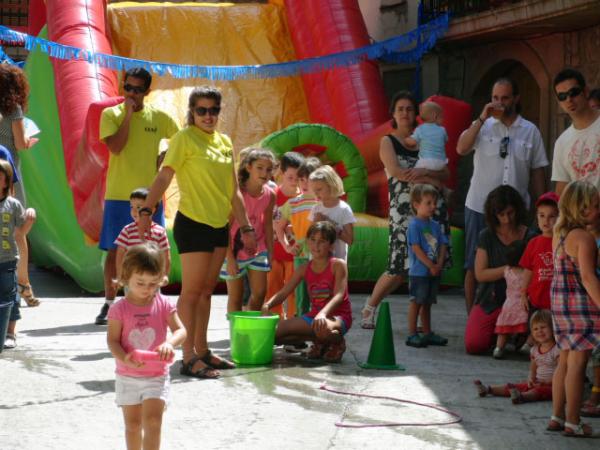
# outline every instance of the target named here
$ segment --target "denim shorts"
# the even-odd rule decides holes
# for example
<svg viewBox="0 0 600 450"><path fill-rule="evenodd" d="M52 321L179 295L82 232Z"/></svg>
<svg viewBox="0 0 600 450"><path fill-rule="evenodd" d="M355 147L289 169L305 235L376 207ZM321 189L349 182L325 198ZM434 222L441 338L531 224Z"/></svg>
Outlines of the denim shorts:
<svg viewBox="0 0 600 450"><path fill-rule="evenodd" d="M102 250L114 250L118 247L114 242L124 227L133 221L131 214L131 205L129 200L124 201L120 200L105 200L102 226L99 247ZM164 217L162 202L160 202L152 220L156 223L164 227L165 222Z"/></svg>
<svg viewBox="0 0 600 450"><path fill-rule="evenodd" d="M409 296L410 300L420 305L437 303L437 295L440 281L440 277L414 276L409 276Z"/></svg>
<svg viewBox="0 0 600 450"><path fill-rule="evenodd" d="M339 319L341 323L341 331L342 335L345 335L348 331L348 327L344 319L340 316L334 316L334 319ZM311 326L313 326L312 325L314 321L314 317L309 316L308 314L305 314L300 317L305 321L305 322Z"/></svg>
<svg viewBox="0 0 600 450"><path fill-rule="evenodd" d="M475 256L480 232L486 227L484 214L472 210L465 206L464 211L465 233L465 256L464 269L469 270L473 270L474 268Z"/></svg>
<svg viewBox="0 0 600 450"><path fill-rule="evenodd" d="M144 400L151 399L159 399L164 401L166 406L169 399L169 392L170 384L169 375L154 377L133 377L116 374L115 387L116 396L115 401L118 406L128 406L142 404Z"/></svg>
<svg viewBox="0 0 600 450"><path fill-rule="evenodd" d="M4 304L8 303L12 303L11 313L9 319L12 322L21 319L19 304L21 300L17 294L17 280L16 269L17 261L15 260L0 263L0 303Z"/></svg>

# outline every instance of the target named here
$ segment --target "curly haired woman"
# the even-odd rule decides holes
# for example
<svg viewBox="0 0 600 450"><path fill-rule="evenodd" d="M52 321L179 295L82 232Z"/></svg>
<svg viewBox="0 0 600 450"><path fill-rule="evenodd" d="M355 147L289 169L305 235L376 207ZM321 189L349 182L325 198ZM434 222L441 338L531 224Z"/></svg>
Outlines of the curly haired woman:
<svg viewBox="0 0 600 450"><path fill-rule="evenodd" d="M27 108L27 100L29 93L29 85L24 73L20 68L6 64L0 64L0 144L8 149L19 172L19 160L18 151L30 148L38 140L34 138L29 138L25 136L24 112ZM38 306L40 302L34 295L29 279L28 268L28 248L26 236L35 221L35 210L29 207L26 214L26 220L23 226L14 233L20 255L17 267L18 283L18 289L21 296L26 302L29 307ZM25 196L22 181L14 185L15 197L25 206Z"/></svg>

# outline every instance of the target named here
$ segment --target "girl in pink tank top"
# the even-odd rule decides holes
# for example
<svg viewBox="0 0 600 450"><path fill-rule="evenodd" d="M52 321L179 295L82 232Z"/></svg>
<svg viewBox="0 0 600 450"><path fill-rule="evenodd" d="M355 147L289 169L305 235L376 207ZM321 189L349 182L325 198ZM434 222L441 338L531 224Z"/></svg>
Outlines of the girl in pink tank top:
<svg viewBox="0 0 600 450"><path fill-rule="evenodd" d="M311 310L305 315L284 320L278 323L275 340L277 344L297 344L306 340L315 342L306 355L312 359L323 359L328 362L340 362L346 347L344 336L352 324L352 313L348 290L348 273L345 261L331 256L337 237L337 232L332 222L323 221L312 223L307 233L307 242L312 258L309 262L298 267L290 280L283 289L265 303L262 308L263 313L268 314L270 308L282 303L302 280L306 282L311 304Z"/></svg>
<svg viewBox="0 0 600 450"><path fill-rule="evenodd" d="M256 255L248 254L241 243L241 231L238 222L232 219L230 223L230 244L228 248L227 255L221 269L220 276L227 282L228 298L228 312L238 311L242 310L244 290L244 276L248 277L251 294L248 306L250 310L260 310L264 301L267 284L267 274L271 268L270 263L273 251L273 213L275 202L275 193L267 184L271 177L272 172L276 162L276 158L271 151L259 148L252 148L247 150L241 159L238 172L238 179L250 225L254 229L257 245Z"/></svg>

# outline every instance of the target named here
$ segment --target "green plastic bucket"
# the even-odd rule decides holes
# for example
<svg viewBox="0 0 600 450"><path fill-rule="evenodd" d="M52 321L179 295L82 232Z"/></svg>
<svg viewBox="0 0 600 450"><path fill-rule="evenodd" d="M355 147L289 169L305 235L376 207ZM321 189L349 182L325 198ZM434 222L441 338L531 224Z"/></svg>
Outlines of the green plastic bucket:
<svg viewBox="0 0 600 450"><path fill-rule="evenodd" d="M228 313L227 317L230 322L230 335L231 355L234 362L241 365L258 365L269 364L272 360L276 326L279 320L279 315L272 315L264 316L258 311L241 311Z"/></svg>

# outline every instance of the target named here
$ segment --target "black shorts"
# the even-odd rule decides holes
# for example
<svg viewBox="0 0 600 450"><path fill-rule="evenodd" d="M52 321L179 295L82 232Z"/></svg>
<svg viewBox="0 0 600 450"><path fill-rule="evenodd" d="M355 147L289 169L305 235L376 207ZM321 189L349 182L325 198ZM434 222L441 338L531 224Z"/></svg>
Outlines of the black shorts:
<svg viewBox="0 0 600 450"><path fill-rule="evenodd" d="M212 252L217 248L227 247L229 243L229 225L219 228L215 228L203 223L196 222L179 212L177 212L174 222L173 233L174 239L178 249L179 254L197 252Z"/></svg>

